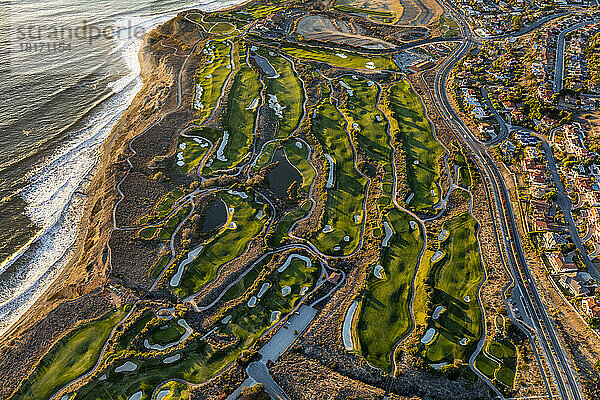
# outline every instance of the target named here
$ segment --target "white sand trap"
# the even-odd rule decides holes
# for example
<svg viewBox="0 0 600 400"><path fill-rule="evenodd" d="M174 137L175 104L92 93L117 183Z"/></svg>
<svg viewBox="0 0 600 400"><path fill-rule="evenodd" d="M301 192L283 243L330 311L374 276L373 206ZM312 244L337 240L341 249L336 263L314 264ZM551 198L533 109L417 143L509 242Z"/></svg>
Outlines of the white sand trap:
<svg viewBox="0 0 600 400"><path fill-rule="evenodd" d="M288 296L291 292L291 287L287 285L281 289L281 293L283 297L284 297Z"/></svg>
<svg viewBox="0 0 600 400"><path fill-rule="evenodd" d="M348 58L346 54L342 53L338 53L340 52L336 53L336 56L343 59L347 59Z"/></svg>
<svg viewBox="0 0 600 400"><path fill-rule="evenodd" d="M433 188L430 192L431 196L435 196L435 191Z"/></svg>
<svg viewBox="0 0 600 400"><path fill-rule="evenodd" d="M417 224L416 222L411 220L412 221L409 221L410 228L414 230L415 228L416 230Z"/></svg>
<svg viewBox="0 0 600 400"><path fill-rule="evenodd" d="M283 111L285 110L286 106L281 106L276 95L272 94L268 94L268 99L269 97L268 104L269 108L273 109L275 115L281 119L283 118Z"/></svg>
<svg viewBox="0 0 600 400"><path fill-rule="evenodd" d="M328 160L329 164L329 172L328 179L326 184L326 188L330 188L333 187L334 179L334 172L335 162L332 157L328 154L324 154L325 158Z"/></svg>
<svg viewBox="0 0 600 400"><path fill-rule="evenodd" d="M143 394L143 392L141 391L139 391L130 396L128 400L140 400L142 398Z"/></svg>
<svg viewBox="0 0 600 400"><path fill-rule="evenodd" d="M360 125L358 123L354 122L353 123L353 129L356 131L360 131Z"/></svg>
<svg viewBox="0 0 600 400"><path fill-rule="evenodd" d="M441 305L438 305L434 311L432 315L432 318L435 320L437 320L443 311L445 311L445 307Z"/></svg>
<svg viewBox="0 0 600 400"><path fill-rule="evenodd" d="M232 195L241 197L243 199L247 199L248 197L247 193L245 192L241 192L235 191L230 189L229 191L228 189L228 193Z"/></svg>
<svg viewBox="0 0 600 400"><path fill-rule="evenodd" d="M185 165L184 161L180 161L182 160L178 161L177 162L176 164L180 167L183 167Z"/></svg>
<svg viewBox="0 0 600 400"><path fill-rule="evenodd" d="M340 85L345 88L348 94L352 97L354 93L352 88L348 85L342 80L340 80Z"/></svg>
<svg viewBox="0 0 600 400"><path fill-rule="evenodd" d="M298 141L296 141L295 144L296 147L300 149L304 148L303 147L303 146L302 142Z"/></svg>
<svg viewBox="0 0 600 400"><path fill-rule="evenodd" d="M260 220L261 219L265 216L264 212L261 208L256 215L256 218Z"/></svg>
<svg viewBox="0 0 600 400"><path fill-rule="evenodd" d="M279 318L281 314L281 312L279 311L273 311L270 316L270 323L272 323L276 322Z"/></svg>
<svg viewBox="0 0 600 400"><path fill-rule="evenodd" d="M438 237L438 241L442 242L443 241L449 236L449 231L445 229L443 229L440 233Z"/></svg>
<svg viewBox="0 0 600 400"><path fill-rule="evenodd" d="M464 301L468 303L471 301L470 297L471 296L467 295L464 297Z"/></svg>
<svg viewBox="0 0 600 400"><path fill-rule="evenodd" d="M260 299L265 293L269 288L271 285L270 283L266 282L265 282L261 287L257 295L258 298Z"/></svg>
<svg viewBox="0 0 600 400"><path fill-rule="evenodd" d="M245 108L247 109L245 110L255 110L258 105L260 100L258 97L254 99L253 100L249 106Z"/></svg>
<svg viewBox="0 0 600 400"><path fill-rule="evenodd" d="M385 232L385 236L382 241L382 246L387 248L389 240L391 239L394 233L394 232L390 225L387 221L384 221L383 224Z"/></svg>
<svg viewBox="0 0 600 400"><path fill-rule="evenodd" d="M235 229L237 228L237 224L233 221L228 225L228 229Z"/></svg>
<svg viewBox="0 0 600 400"><path fill-rule="evenodd" d="M216 158L220 161L225 162L228 160L227 159L224 155L224 150L227 144L229 139L229 135L228 131L224 131L222 139L216 153Z"/></svg>
<svg viewBox="0 0 600 400"><path fill-rule="evenodd" d="M222 318L221 322L224 324L228 324L231 320L232 319L232 315L228 315L223 318Z"/></svg>
<svg viewBox="0 0 600 400"><path fill-rule="evenodd" d="M170 286L173 287L178 286L182 275L186 266L192 262L198 255L201 251L204 245L201 245L189 252L187 258L181 262L179 266L176 274L171 278L170 282Z"/></svg>
<svg viewBox="0 0 600 400"><path fill-rule="evenodd" d="M419 165L419 161L417 160L416 160L412 163L415 165Z"/></svg>
<svg viewBox="0 0 600 400"><path fill-rule="evenodd" d="M356 75L352 75L352 79L353 79L358 81L359 79Z"/></svg>
<svg viewBox="0 0 600 400"><path fill-rule="evenodd" d="M325 233L328 233L333 231L333 227L332 229L331 225L327 224L327 226L326 224L322 231Z"/></svg>
<svg viewBox="0 0 600 400"><path fill-rule="evenodd" d="M354 346L353 347L352 332L352 322L353 318L358 306L358 302L354 301L349 308L344 319L342 333L342 337L344 346L346 350L353 350Z"/></svg>
<svg viewBox="0 0 600 400"><path fill-rule="evenodd" d="M249 300L247 304L248 304L248 307L252 308L256 306L257 301L257 297L256 296L252 296Z"/></svg>
<svg viewBox="0 0 600 400"><path fill-rule="evenodd" d="M177 155L177 159L179 160L183 160L184 157L182 152L178 152Z"/></svg>
<svg viewBox="0 0 600 400"><path fill-rule="evenodd" d="M466 346L468 343L468 339L466 338L462 338L459 343L461 344L459 345Z"/></svg>
<svg viewBox="0 0 600 400"><path fill-rule="evenodd" d="M426 345L432 342L436 334L436 330L433 328L429 328L426 332L422 339L421 338L421 343L425 344Z"/></svg>
<svg viewBox="0 0 600 400"><path fill-rule="evenodd" d="M370 61L365 64L365 66L366 68L371 69L375 69L375 64L372 62Z"/></svg>
<svg viewBox="0 0 600 400"><path fill-rule="evenodd" d="M382 279L384 278L383 274L383 270L384 270L382 265L376 265L373 272L374 276L380 279Z"/></svg>
<svg viewBox="0 0 600 400"><path fill-rule="evenodd" d="M235 211L234 207L229 207L228 209L228 213L231 214Z"/></svg>
<svg viewBox="0 0 600 400"><path fill-rule="evenodd" d="M203 108L203 104L201 103L201 99L203 91L203 89L202 85L198 83L198 84L195 85L195 90L194 103L193 105L195 110L199 110Z"/></svg>
<svg viewBox="0 0 600 400"><path fill-rule="evenodd" d="M367 80L367 85L370 87L374 85L374 82L370 80L368 82Z"/></svg>
<svg viewBox="0 0 600 400"><path fill-rule="evenodd" d="M156 400L162 400L171 393L171 390L169 389L163 389L157 393Z"/></svg>
<svg viewBox="0 0 600 400"><path fill-rule="evenodd" d="M444 254L442 251L438 250L437 250L431 258L430 260L433 264L434 263L438 261L442 258Z"/></svg>
<svg viewBox="0 0 600 400"><path fill-rule="evenodd" d="M349 242L350 240L350 236L346 235L346 237L345 235L343 239L345 242Z"/></svg>
<svg viewBox="0 0 600 400"><path fill-rule="evenodd" d="M359 224L361 221L361 216L358 214L357 214L353 216L354 222L355 224Z"/></svg>
<svg viewBox="0 0 600 400"><path fill-rule="evenodd" d="M383 117L380 115L376 115L376 118L377 122L381 122L383 121Z"/></svg>
<svg viewBox="0 0 600 400"><path fill-rule="evenodd" d="M66 394L64 395L59 399L62 400L67 400L69 399L69 395Z"/></svg>
<svg viewBox="0 0 600 400"><path fill-rule="evenodd" d="M99 381L103 381L107 379L107 375L106 374L102 374L98 379Z"/></svg>
<svg viewBox="0 0 600 400"><path fill-rule="evenodd" d="M441 370L442 367L448 365L448 363L446 362L440 362L442 363L432 364L431 363L431 367L437 370Z"/></svg>
<svg viewBox="0 0 600 400"><path fill-rule="evenodd" d="M130 361L128 361L123 364L115 368L115 372L117 373L124 372L129 372L134 371L136 370L138 366L134 363Z"/></svg>
<svg viewBox="0 0 600 400"><path fill-rule="evenodd" d="M177 361L181 358L181 354L179 353L172 356L168 357L163 360L163 363L168 364L169 364L173 363Z"/></svg>
<svg viewBox="0 0 600 400"><path fill-rule="evenodd" d="M308 291L310 287L308 286L306 286L301 289L300 294L301 296L305 295L307 291Z"/></svg>
<svg viewBox="0 0 600 400"><path fill-rule="evenodd" d="M341 250L341 246L337 245L339 246L335 246L333 249L334 251L338 251Z"/></svg>
<svg viewBox="0 0 600 400"><path fill-rule="evenodd" d="M291 254L286 260L282 266L278 268L278 272L280 273L284 271L290 264L293 259L299 259L305 262L305 263L308 269L312 266L312 262L311 261L308 257L297 254Z"/></svg>
<svg viewBox="0 0 600 400"><path fill-rule="evenodd" d="M410 204L411 201L414 197L414 193L411 193L408 197L406 201L406 204Z"/></svg>
<svg viewBox="0 0 600 400"><path fill-rule="evenodd" d="M184 142L182 143L180 143L179 147L181 150L185 150L186 146L186 143Z"/></svg>

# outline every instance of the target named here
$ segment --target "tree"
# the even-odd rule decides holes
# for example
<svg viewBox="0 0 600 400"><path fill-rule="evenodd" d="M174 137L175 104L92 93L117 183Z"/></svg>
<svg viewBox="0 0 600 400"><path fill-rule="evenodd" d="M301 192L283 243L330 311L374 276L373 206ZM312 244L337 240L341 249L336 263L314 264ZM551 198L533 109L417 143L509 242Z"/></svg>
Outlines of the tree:
<svg viewBox="0 0 600 400"><path fill-rule="evenodd" d="M251 387L247 387L243 388L241 392L242 396L242 399L247 400L270 400L270 396L266 392L262 383L258 383Z"/></svg>

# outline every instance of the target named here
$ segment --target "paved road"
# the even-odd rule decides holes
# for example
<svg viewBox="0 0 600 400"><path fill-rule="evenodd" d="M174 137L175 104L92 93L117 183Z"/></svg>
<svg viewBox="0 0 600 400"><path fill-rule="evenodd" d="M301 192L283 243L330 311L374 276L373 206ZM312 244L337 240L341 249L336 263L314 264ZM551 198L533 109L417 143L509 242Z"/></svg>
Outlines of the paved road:
<svg viewBox="0 0 600 400"><path fill-rule="evenodd" d="M250 378L256 382L262 383L265 389L272 399L279 400L289 400L289 398L280 386L274 381L269 372L265 364L261 361L257 361L249 364L246 370Z"/></svg>
<svg viewBox="0 0 600 400"><path fill-rule="evenodd" d="M457 138L478 164L483 173L483 177L488 180L491 187L496 208L499 212L500 230L505 240L505 249L515 284L524 295L523 298L528 315L532 316L535 332L556 383L562 399L583 399L577 376L566 352L557 338L557 333L553 323L548 316L545 307L540 297L534 280L529 270L521 243L509 194L502 176L487 151L486 147L473 136L450 105L446 88L447 79L451 69L472 48L470 28L462 19L461 28L465 39L457 48L452 56L448 58L436 76L435 89L437 101L436 106L441 107L441 114L447 121L449 126L457 132ZM494 226L498 222L494 218Z"/></svg>
<svg viewBox="0 0 600 400"><path fill-rule="evenodd" d="M555 93L559 93L563 89L564 79L564 61L565 41L566 35L589 24L594 21L584 21L566 29L561 32L558 37L557 42L557 47L555 63L554 90Z"/></svg>

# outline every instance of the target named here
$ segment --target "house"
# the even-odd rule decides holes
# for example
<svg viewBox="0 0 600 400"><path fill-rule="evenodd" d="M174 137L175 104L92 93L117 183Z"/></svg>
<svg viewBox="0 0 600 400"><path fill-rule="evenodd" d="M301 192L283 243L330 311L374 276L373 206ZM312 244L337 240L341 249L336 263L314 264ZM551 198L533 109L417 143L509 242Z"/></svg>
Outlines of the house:
<svg viewBox="0 0 600 400"><path fill-rule="evenodd" d="M556 250L560 244L565 244L568 242L567 241L564 237L559 234L555 232L545 232L543 235L543 240L545 248L549 250Z"/></svg>
<svg viewBox="0 0 600 400"><path fill-rule="evenodd" d="M570 291L573 295L577 297L582 296L586 296L590 294L590 290L587 286L588 279L586 279L586 276L580 273L574 272L564 274L560 277L559 282L562 286Z"/></svg>
<svg viewBox="0 0 600 400"><path fill-rule="evenodd" d="M333 273L329 275L328 280L330 282L336 284L340 281L341 277L340 273L334 272Z"/></svg>
<svg viewBox="0 0 600 400"><path fill-rule="evenodd" d="M553 253L546 254L549 262L555 273L560 273L558 274L573 272L577 272L578 270L577 266L573 263L569 263L565 262L564 257L557 252L551 252Z"/></svg>
<svg viewBox="0 0 600 400"><path fill-rule="evenodd" d="M495 134L495 130L493 126L491 124L487 123L482 123L479 127L479 129L482 134L493 135Z"/></svg>
<svg viewBox="0 0 600 400"><path fill-rule="evenodd" d="M600 304L597 302L595 298L594 299L593 297L582 300L582 307L585 312L592 318L600 318Z"/></svg>

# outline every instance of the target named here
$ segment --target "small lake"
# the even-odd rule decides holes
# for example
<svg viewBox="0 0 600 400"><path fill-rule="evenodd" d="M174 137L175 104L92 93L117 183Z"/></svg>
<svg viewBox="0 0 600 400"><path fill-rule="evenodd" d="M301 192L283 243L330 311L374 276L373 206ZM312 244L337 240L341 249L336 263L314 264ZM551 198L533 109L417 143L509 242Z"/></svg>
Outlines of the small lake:
<svg viewBox="0 0 600 400"><path fill-rule="evenodd" d="M227 220L227 208L225 202L221 199L216 199L207 210L205 216L202 232L207 232L212 230L225 224Z"/></svg>
<svg viewBox="0 0 600 400"><path fill-rule="evenodd" d="M250 57L254 59L259 67L266 76L268 78L274 78L278 77L277 71L275 69L271 64L268 59L265 58L257 54L251 54L251 56Z"/></svg>
<svg viewBox="0 0 600 400"><path fill-rule="evenodd" d="M278 149L273 156L273 162L277 162L277 166L270 170L268 174L268 179L270 186L274 193L279 198L287 198L287 191L291 184L296 181L300 184L302 183L302 177L299 171L290 163L285 154L283 149Z"/></svg>

